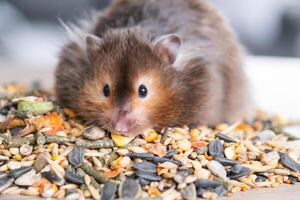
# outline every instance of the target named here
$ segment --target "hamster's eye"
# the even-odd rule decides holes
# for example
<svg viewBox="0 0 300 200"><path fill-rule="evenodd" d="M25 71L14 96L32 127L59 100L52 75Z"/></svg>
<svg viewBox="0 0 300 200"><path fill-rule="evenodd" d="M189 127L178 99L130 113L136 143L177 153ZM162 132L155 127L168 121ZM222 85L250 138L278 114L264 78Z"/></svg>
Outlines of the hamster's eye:
<svg viewBox="0 0 300 200"><path fill-rule="evenodd" d="M140 85L138 89L139 97L141 98L145 98L146 97L148 92L147 88L143 85Z"/></svg>
<svg viewBox="0 0 300 200"><path fill-rule="evenodd" d="M110 88L108 84L105 84L103 88L103 93L105 97L108 97L110 94Z"/></svg>

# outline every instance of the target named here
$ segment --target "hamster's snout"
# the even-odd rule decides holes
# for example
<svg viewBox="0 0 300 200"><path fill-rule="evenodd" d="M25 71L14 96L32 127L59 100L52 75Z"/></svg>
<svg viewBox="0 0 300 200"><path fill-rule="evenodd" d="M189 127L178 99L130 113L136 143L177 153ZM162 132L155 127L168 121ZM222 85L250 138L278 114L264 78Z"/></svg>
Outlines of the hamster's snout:
<svg viewBox="0 0 300 200"><path fill-rule="evenodd" d="M134 124L136 120L131 116L130 117L131 110L130 106L126 105L120 108L115 110L112 115L112 119L114 126L115 131L122 133L128 133Z"/></svg>

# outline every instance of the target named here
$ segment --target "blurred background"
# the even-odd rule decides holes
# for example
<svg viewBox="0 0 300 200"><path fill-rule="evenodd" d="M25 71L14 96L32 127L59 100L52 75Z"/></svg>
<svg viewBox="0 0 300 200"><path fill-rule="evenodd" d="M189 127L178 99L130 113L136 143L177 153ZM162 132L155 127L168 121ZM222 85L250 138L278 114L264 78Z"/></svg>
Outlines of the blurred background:
<svg viewBox="0 0 300 200"><path fill-rule="evenodd" d="M300 117L300 94L298 90L300 75L300 0L249 0L245 1L237 0L210 0L228 19L239 39L249 54L245 62L247 74L250 78L255 100L259 107L276 112L282 112L290 116ZM109 4L110 0L0 0L0 83L14 81L27 83L35 79L40 80L47 86L51 86L53 82L53 72L57 59L57 54L65 39L64 31L57 18L73 22L89 14L91 9L101 9ZM297 104L298 110L294 109ZM290 104L290 108L285 107Z"/></svg>

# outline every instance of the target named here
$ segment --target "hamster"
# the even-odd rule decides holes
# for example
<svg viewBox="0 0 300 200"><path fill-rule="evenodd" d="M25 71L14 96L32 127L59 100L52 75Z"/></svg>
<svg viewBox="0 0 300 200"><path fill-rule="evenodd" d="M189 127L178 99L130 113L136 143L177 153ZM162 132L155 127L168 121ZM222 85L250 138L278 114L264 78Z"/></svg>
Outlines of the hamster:
<svg viewBox="0 0 300 200"><path fill-rule="evenodd" d="M56 79L55 88L58 103L75 111L83 122L96 125L111 132L119 132L126 135L138 135L144 130L150 128L158 128L179 126L191 124L212 126L224 121L231 122L240 119L248 114L250 104L247 83L242 66L241 49L235 37L223 17L206 0L115 0L109 7L102 11L96 12L92 20L79 28L72 25L66 27L71 36L70 41L65 44L60 53L59 60L55 75Z"/></svg>

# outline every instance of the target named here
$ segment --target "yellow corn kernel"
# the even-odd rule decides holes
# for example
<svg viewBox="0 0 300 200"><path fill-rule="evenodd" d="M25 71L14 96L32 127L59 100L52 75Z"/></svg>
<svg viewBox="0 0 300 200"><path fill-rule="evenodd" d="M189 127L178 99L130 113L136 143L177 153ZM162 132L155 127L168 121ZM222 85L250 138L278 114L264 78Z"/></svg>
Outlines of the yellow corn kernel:
<svg viewBox="0 0 300 200"><path fill-rule="evenodd" d="M13 156L14 159L18 161L21 161L22 160L22 156L19 154L17 154Z"/></svg>
<svg viewBox="0 0 300 200"><path fill-rule="evenodd" d="M53 161L57 160L59 156L57 155L59 154L53 154L51 158Z"/></svg>
<svg viewBox="0 0 300 200"><path fill-rule="evenodd" d="M151 142L155 141L158 137L159 136L157 132L155 130L151 129L150 129L148 130L147 130L144 132L145 138L146 141L150 143Z"/></svg>
<svg viewBox="0 0 300 200"><path fill-rule="evenodd" d="M125 147L128 143L134 139L134 137L127 137L118 133L113 133L112 132L111 137L114 143L117 147Z"/></svg>

